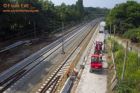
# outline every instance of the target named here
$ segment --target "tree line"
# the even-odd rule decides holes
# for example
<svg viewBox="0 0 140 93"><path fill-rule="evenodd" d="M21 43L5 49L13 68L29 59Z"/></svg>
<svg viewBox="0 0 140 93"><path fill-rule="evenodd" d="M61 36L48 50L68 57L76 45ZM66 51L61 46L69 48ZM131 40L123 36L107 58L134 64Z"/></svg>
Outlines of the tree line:
<svg viewBox="0 0 140 93"><path fill-rule="evenodd" d="M4 0L0 2L1 6L0 7L1 12L0 13L0 39L8 39L8 37L14 38L13 37L17 36L15 35L21 36L26 34L35 33L32 31L36 30L37 35L43 31L50 32L55 29L58 29L61 25L61 23L63 20L65 24L68 24L72 22L77 22L81 20L83 16L84 11L83 8L82 0L78 0L76 4L77 5L65 5L64 3L60 6L55 6L51 1L47 0L43 1L45 0ZM6 8L2 5L5 4L18 4L16 3L21 4L29 4L33 7L34 7L40 11L35 13L25 12L8 12L6 13L1 11L8 8ZM18 8L13 8L16 9L20 9Z"/></svg>
<svg viewBox="0 0 140 93"><path fill-rule="evenodd" d="M130 38L132 42L136 42L140 41L140 20L139 22L140 18L140 3L139 3L135 1L127 1L126 3L118 4L112 9L110 11L106 18L107 26L109 30L110 26L113 30L113 24L114 26L115 24L116 30L116 34L120 35L127 38ZM113 31L112 29L112 33Z"/></svg>
<svg viewBox="0 0 140 93"><path fill-rule="evenodd" d="M84 20L89 20L94 18L98 16L93 14L99 13L104 14L106 13L108 9L106 9L87 7L85 8L83 5L83 0L79 0L75 3L77 4L70 5L66 5L65 2L58 6L56 6L49 0L1 0L0 3L0 40L5 40L13 38L18 36L21 37L25 35L33 35L34 33L38 34L36 35L43 34L43 32L48 33L48 34L57 29L61 28L62 22L66 25L79 23ZM38 12L33 12L35 13L29 12L3 12L1 11L8 8L6 8L2 5L4 4L28 4L32 6L31 8L29 7L23 8L26 9L32 9L32 7L34 7L40 11ZM16 9L21 9L19 8L13 8ZM10 9L12 9L11 7ZM104 11L101 11L102 10Z"/></svg>

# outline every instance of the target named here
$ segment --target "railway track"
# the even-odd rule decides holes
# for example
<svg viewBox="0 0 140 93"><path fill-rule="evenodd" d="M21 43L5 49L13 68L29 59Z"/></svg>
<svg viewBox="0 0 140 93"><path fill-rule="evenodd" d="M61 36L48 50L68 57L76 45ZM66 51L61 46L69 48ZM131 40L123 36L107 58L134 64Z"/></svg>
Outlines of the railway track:
<svg viewBox="0 0 140 93"><path fill-rule="evenodd" d="M75 52L79 47L81 44L88 36L91 32L91 30L94 28L92 27L85 37L84 37L78 45L66 59L63 63L59 65L59 66L50 76L47 80L46 82L45 80L45 84L44 82L41 87L40 87L36 93L55 93L57 90L56 89L59 83L63 76L63 72L61 71L64 71L65 66L68 66L65 64L69 64L69 61L68 61L70 58ZM96 25L95 23L94 27Z"/></svg>
<svg viewBox="0 0 140 93"><path fill-rule="evenodd" d="M30 56L30 60L29 58L22 61L19 63L23 63L21 65L19 64L16 65L14 69L14 67L12 67L3 73L0 74L0 86L2 86L5 82L6 84L6 81L10 80L12 76L13 77L16 75L21 73L22 71L21 70L26 67L33 63L33 62L39 58L44 55L48 52L55 47L56 47L56 45L61 43L61 38L58 40L57 40L53 43L47 46L47 48L48 50L44 52L40 51L43 53L40 53L42 54L38 53L39 54L41 55L37 56L35 55ZM71 37L69 36L75 32L75 31L72 32L64 36L64 39L69 38L67 37ZM80 26L76 27L78 28L71 29L74 30L79 30L80 28ZM29 61L31 62L27 62L27 65L26 62L24 66L21 66L24 62L25 62L28 61ZM17 67L17 71L14 71L16 68L16 66L21 68L18 69ZM35 56L35 58L31 60L31 58L34 56ZM9 73L10 70L12 73ZM9 74L7 77L6 74Z"/></svg>
<svg viewBox="0 0 140 93"><path fill-rule="evenodd" d="M23 66L21 67L23 68L21 68L14 73L10 75L8 76L10 77L8 77L3 80L0 79L1 80L0 83L0 88L1 86L0 92L4 92L6 90L11 86L17 81L20 79L33 69L38 65L45 59L60 48L61 48L61 39L57 40L57 43L54 43L50 46L54 46L51 48L47 51L46 51L43 53L38 57L37 57L33 60L32 60L27 64ZM61 78L59 74L59 78L53 82L57 83L55 84L50 84L52 85L56 85L60 78ZM78 34L74 34L72 37L67 40L68 41L72 38L73 38ZM70 34L65 36L63 37L65 38L69 36L70 38L71 35ZM50 52L51 49L52 50L53 48L55 48L53 51ZM47 56L46 53L48 53L49 52L51 53L49 53ZM60 45L56 47L55 45ZM77 28L75 29L79 29L81 28ZM44 56L43 58L41 57ZM58 70L60 70L59 68Z"/></svg>

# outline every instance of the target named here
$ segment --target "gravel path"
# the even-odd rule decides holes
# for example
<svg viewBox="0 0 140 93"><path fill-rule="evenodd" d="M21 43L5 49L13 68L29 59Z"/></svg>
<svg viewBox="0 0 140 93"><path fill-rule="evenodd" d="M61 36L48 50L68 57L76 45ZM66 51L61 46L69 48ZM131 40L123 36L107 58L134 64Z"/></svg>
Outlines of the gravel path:
<svg viewBox="0 0 140 93"><path fill-rule="evenodd" d="M108 65L106 61L106 57L104 55L103 58L104 62L103 63L103 68L104 68L102 72L100 73L96 72L92 72L91 74L90 69L90 57L93 52L94 52L93 48L92 48L86 64L85 67L85 69L84 69L79 83L76 90L76 93L106 93L107 89L107 71L106 69ZM103 34L97 34L97 39L96 37L95 42L96 40L98 41L102 41L104 40L104 36L106 35ZM94 44L93 43L92 47L96 46Z"/></svg>

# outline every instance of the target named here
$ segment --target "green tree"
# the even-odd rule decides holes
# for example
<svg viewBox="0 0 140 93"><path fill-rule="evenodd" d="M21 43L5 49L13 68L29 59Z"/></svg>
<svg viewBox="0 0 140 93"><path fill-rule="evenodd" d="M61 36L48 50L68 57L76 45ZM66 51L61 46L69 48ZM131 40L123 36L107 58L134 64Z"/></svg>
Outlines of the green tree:
<svg viewBox="0 0 140 93"><path fill-rule="evenodd" d="M28 37L31 36L37 35L43 34L44 32L51 33L55 30L61 27L62 20L65 24L65 26L68 25L73 24L73 25L77 23L83 21L81 20L86 19L87 20L91 18L87 16L92 16L93 12L87 10L86 8L86 11L88 11L87 15L85 12L85 9L83 5L83 0L79 0L75 3L77 4L69 5L67 5L63 3L59 6L55 6L50 0L0 0L0 11L0 40L5 40L15 38L19 37L18 38L18 39L23 38L26 36ZM2 10L5 9L7 9L2 6L3 3L16 4L14 3L30 4L32 7L26 8L25 9L31 10L33 6L35 8L39 10L39 12L35 13L26 13L28 12L20 13L15 12L7 13L3 13ZM14 8L15 9L21 9L19 8ZM97 11L95 10L93 9L93 11ZM10 8L10 9L14 9L12 8ZM99 10L100 11L103 9Z"/></svg>
<svg viewBox="0 0 140 93"><path fill-rule="evenodd" d="M124 3L117 5L111 10L106 19L107 24L108 28L110 24L112 25L116 25L117 29L117 33L120 34L124 34L129 28L133 28L138 27L140 26L140 20L139 22L140 18L140 4L135 1L127 1L127 3Z"/></svg>
<svg viewBox="0 0 140 93"><path fill-rule="evenodd" d="M76 3L77 12L78 12L80 17L82 18L84 15L84 11L83 0L78 0Z"/></svg>

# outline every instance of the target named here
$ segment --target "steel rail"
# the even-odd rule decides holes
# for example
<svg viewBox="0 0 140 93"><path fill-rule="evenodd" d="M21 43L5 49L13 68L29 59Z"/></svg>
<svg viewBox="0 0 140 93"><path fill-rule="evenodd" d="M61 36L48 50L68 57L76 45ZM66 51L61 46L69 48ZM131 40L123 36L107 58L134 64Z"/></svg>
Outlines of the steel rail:
<svg viewBox="0 0 140 93"><path fill-rule="evenodd" d="M78 45L66 59L63 63L58 69L55 73L56 74L53 74L52 78L51 78L40 92L41 93L46 93L46 92L50 87L51 83L52 85L54 81L52 80L55 80L57 77L57 75L59 72L67 62L74 53L78 48L81 44L86 38L90 33L92 30L96 25L95 23L93 27L92 26L89 32L88 32L86 36L85 34L85 36ZM53 90L53 89L49 92L52 93L51 91L55 92ZM56 84L55 83L53 87L56 87L54 86L58 84Z"/></svg>
<svg viewBox="0 0 140 93"><path fill-rule="evenodd" d="M28 70L24 70L24 68L20 70L16 73L7 79L6 79L7 81L2 82L4 83L8 82L10 80L10 78L13 79L10 83L7 84L3 89L1 89L1 92L7 89L8 87L11 86L12 84L15 83L15 81L19 80L22 76L26 75L29 71L32 70L35 66L37 66L40 62L43 62L41 61L30 69ZM56 50L53 51L53 52L52 51L50 55L62 46L58 47ZM49 56L45 57L43 60ZM76 35L78 35L76 34L72 38ZM23 70L25 71L23 72ZM56 46L53 46L56 47ZM77 31L76 31L77 32ZM60 43L59 43L60 44ZM50 50L51 50L51 49ZM47 51L48 52L48 51ZM12 78L11 77L12 77ZM13 82L14 81L14 82ZM1 83L2 84L2 83Z"/></svg>

